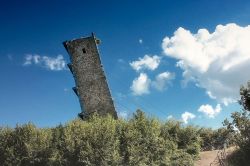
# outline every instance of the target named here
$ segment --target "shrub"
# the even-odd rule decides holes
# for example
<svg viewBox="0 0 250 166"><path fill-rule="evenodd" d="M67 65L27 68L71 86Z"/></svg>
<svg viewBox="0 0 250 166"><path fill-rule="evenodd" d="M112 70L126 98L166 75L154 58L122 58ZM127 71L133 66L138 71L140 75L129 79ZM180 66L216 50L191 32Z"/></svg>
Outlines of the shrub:
<svg viewBox="0 0 250 166"><path fill-rule="evenodd" d="M173 166L190 166L194 165L194 163L193 159L191 155L182 150L178 150L177 152L172 155L174 156L171 156L170 161L170 165Z"/></svg>
<svg viewBox="0 0 250 166"><path fill-rule="evenodd" d="M198 128L191 126L184 127L179 121L168 121L164 123L154 118L147 117L142 111L137 110L131 119L127 120L115 120L110 116L101 118L95 115L88 120L84 121L77 119L70 122L64 125L58 125L58 127L41 129L36 127L30 123L23 125L18 125L13 129L8 127L0 128L0 159L1 165L52 165L56 166L67 165L154 165L170 166L181 165L193 165L193 161L199 153L200 147Z"/></svg>
<svg viewBox="0 0 250 166"><path fill-rule="evenodd" d="M201 128L199 131L199 132L201 139L201 149L204 151L213 150L214 148L214 131L210 128Z"/></svg>
<svg viewBox="0 0 250 166"><path fill-rule="evenodd" d="M232 117L233 121L231 123L227 120L224 121L224 124L227 126L228 130L232 132L234 137L234 143L240 148L237 150L227 158L232 165L240 165L245 166L249 165L250 161L249 155L250 153L250 83L249 81L246 87L242 86L240 90L240 92L241 98L239 102L242 107L242 111L232 113L231 117Z"/></svg>
<svg viewBox="0 0 250 166"><path fill-rule="evenodd" d="M49 157L50 153L49 144L48 140L52 139L51 138L51 134L50 130L42 129L37 129L33 124L29 123L22 126L17 125L15 129L10 129L8 128L2 129L0 136L1 148L1 163L3 163L3 165L43 165L48 162Z"/></svg>

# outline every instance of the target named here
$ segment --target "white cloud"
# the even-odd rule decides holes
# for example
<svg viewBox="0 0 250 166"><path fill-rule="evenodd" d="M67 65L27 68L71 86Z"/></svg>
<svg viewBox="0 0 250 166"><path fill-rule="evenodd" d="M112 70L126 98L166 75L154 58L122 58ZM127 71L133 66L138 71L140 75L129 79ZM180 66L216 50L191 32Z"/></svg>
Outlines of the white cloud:
<svg viewBox="0 0 250 166"><path fill-rule="evenodd" d="M142 44L143 42L143 40L141 39L139 39L139 43Z"/></svg>
<svg viewBox="0 0 250 166"><path fill-rule="evenodd" d="M143 73L140 73L139 77L134 79L131 87L130 87L131 89L133 94L135 95L139 95L148 94L149 92L149 88L151 81L148 77L147 74Z"/></svg>
<svg viewBox="0 0 250 166"><path fill-rule="evenodd" d="M195 115L189 112L184 112L181 116L184 123L187 124L188 122L188 120L193 119L196 117Z"/></svg>
<svg viewBox="0 0 250 166"><path fill-rule="evenodd" d="M154 88L159 91L162 91L166 89L168 85L171 85L171 81L175 78L175 73L171 73L167 71L162 73L161 73L157 75L153 81L149 78L148 77L146 73L140 73L139 77L134 79L130 88L131 89L133 94L138 96L141 95L150 93L150 89L153 88Z"/></svg>
<svg viewBox="0 0 250 166"><path fill-rule="evenodd" d="M216 97L212 95L213 94L209 91L206 92L208 96L212 99L216 99Z"/></svg>
<svg viewBox="0 0 250 166"><path fill-rule="evenodd" d="M239 97L239 89L241 84L245 84L250 78L249 74L250 68L250 49L249 45L250 41L250 26L242 27L235 24L227 24L226 26L218 25L213 33L209 33L207 29L199 29L197 33L193 34L189 31L183 28L178 28L170 39L168 36L163 39L162 47L164 52L167 56L175 58L178 60L177 64L183 71L184 82L192 81L196 82L196 85L205 89L208 95L212 98L226 104L236 101Z"/></svg>
<svg viewBox="0 0 250 166"><path fill-rule="evenodd" d="M207 104L205 105L201 105L199 109L198 108L198 112L202 112L210 118L214 118L217 114L221 112L221 108L220 104L217 104L216 108L213 108L211 105Z"/></svg>
<svg viewBox="0 0 250 166"><path fill-rule="evenodd" d="M33 56L29 54L25 56L25 61L23 65L28 65L32 64L32 62Z"/></svg>
<svg viewBox="0 0 250 166"><path fill-rule="evenodd" d="M140 58L136 61L131 62L130 65L134 70L139 71L143 69L154 70L159 66L161 58L159 56L155 55L152 56L146 55L142 58Z"/></svg>
<svg viewBox="0 0 250 166"><path fill-rule="evenodd" d="M167 115L167 120L175 118L171 115L169 115L168 117Z"/></svg>
<svg viewBox="0 0 250 166"><path fill-rule="evenodd" d="M123 119L127 119L128 117L128 112L126 111L118 111L118 117Z"/></svg>
<svg viewBox="0 0 250 166"><path fill-rule="evenodd" d="M33 65L31 64L39 65L46 68L50 70L56 71L65 70L66 68L66 63L62 55L58 55L56 58L45 56L27 54L25 58L25 62L22 64L26 66L29 65Z"/></svg>
<svg viewBox="0 0 250 166"><path fill-rule="evenodd" d="M175 78L175 74L173 73L168 72L164 72L159 74L158 74L155 79L156 80L152 81L152 86L157 89L157 90L162 91L167 88L167 85L172 83L170 82Z"/></svg>

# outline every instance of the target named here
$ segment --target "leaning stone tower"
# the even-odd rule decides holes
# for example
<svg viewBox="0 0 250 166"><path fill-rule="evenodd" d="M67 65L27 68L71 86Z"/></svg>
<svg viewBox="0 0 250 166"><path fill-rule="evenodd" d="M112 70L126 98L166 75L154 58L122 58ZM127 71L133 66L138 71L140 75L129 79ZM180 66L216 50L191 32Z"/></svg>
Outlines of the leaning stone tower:
<svg viewBox="0 0 250 166"><path fill-rule="evenodd" d="M109 114L116 119L117 115L108 85L106 79L102 64L100 58L97 46L100 42L93 34L89 37L86 37L63 42L65 48L70 56L71 63L68 66L74 77L75 82L76 86L72 88L78 97L79 99L82 112L78 115L83 119L87 118L90 114L96 113L99 115L104 116Z"/></svg>

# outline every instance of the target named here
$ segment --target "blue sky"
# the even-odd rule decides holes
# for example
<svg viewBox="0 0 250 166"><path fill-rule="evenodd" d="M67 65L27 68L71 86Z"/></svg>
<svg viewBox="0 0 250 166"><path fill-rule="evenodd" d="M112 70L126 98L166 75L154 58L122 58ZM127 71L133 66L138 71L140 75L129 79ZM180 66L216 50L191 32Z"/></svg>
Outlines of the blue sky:
<svg viewBox="0 0 250 166"><path fill-rule="evenodd" d="M59 1L1 1L0 8L0 74L1 78L0 87L0 125L14 126L18 123L26 123L30 121L41 127L52 126L74 119L80 111L80 106L77 98L70 88L74 86L74 81L70 72L66 69L65 64L69 62L69 57L62 44L63 41L88 35L93 31L102 42L99 48L111 92L115 102L117 110L121 116L129 117L139 107L148 114L165 120L170 116L190 124L216 128L221 126L221 122L233 112L240 109L236 102L239 86L248 80L246 72L239 72L248 69L249 56L249 49L245 43L249 43L249 37L250 1L234 1L230 0L212 1L207 0L179 1L170 0L152 1L80 1L57 0ZM184 77L183 72L189 73Z"/></svg>

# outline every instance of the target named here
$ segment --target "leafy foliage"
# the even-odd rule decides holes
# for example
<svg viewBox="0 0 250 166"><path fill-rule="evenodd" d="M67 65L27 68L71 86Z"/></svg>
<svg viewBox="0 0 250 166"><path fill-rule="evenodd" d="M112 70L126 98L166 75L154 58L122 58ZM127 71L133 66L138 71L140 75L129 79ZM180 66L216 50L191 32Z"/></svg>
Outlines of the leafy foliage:
<svg viewBox="0 0 250 166"><path fill-rule="evenodd" d="M44 164L49 162L50 152L48 139L49 141L51 138L51 134L50 130L44 129L38 129L33 125L30 123L22 126L18 126L17 125L15 129L6 128L2 128L0 134L0 159L2 164L5 165L44 165Z"/></svg>
<svg viewBox="0 0 250 166"><path fill-rule="evenodd" d="M221 149L224 148L224 145L226 142L227 146L231 146L233 144L232 139L232 135L228 129L224 127L214 130L210 129L212 128L201 128L199 131L201 139L201 146L202 150L206 151L207 150Z"/></svg>
<svg viewBox="0 0 250 166"><path fill-rule="evenodd" d="M197 127L190 126L184 127L180 122L172 120L164 123L154 118L148 118L142 111L138 110L130 120L115 120L111 117L107 117L101 118L95 115L87 121L83 121L77 119L64 125L59 125L54 128L41 129L36 127L30 123L23 125L18 125L14 128L10 128L6 127L0 128L0 161L2 166L15 165L75 165L154 165L171 166L186 165L188 166L193 165L193 161L197 156L200 150L200 142L199 131Z"/></svg>
<svg viewBox="0 0 250 166"><path fill-rule="evenodd" d="M227 125L229 131L231 131L234 135L234 143L240 148L234 152L230 157L229 155L229 162L233 165L238 165L245 166L249 165L250 161L249 155L250 153L250 83L249 81L247 87L242 86L240 90L240 92L241 98L239 102L242 107L242 111L238 112L234 112L231 116L233 120L234 121L230 122L227 120L224 121L224 124Z"/></svg>

